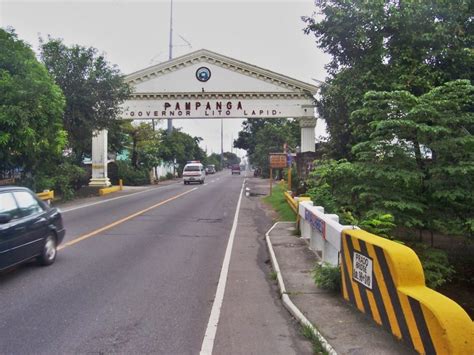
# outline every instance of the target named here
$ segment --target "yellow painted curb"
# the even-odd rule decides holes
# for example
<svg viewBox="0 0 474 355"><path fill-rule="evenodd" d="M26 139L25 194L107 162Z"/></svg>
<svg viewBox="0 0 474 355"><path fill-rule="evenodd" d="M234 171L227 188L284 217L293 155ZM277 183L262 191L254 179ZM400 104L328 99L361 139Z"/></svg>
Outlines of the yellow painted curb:
<svg viewBox="0 0 474 355"><path fill-rule="evenodd" d="M113 187L103 188L99 190L99 194L100 196L104 196L104 195L119 191L121 190L120 186L111 186Z"/></svg>

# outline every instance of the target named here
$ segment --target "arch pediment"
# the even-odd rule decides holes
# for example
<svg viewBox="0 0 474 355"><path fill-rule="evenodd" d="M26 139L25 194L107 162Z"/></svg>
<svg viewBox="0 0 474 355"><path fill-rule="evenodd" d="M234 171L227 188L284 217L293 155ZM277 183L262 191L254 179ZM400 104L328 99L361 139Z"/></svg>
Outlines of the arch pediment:
<svg viewBox="0 0 474 355"><path fill-rule="evenodd" d="M316 92L318 88L315 86L263 68L246 63L205 49L201 49L166 62L155 65L128 75L124 78L134 89L134 96L144 96L151 97L183 95L183 93L190 93L210 95L220 95L241 94L247 97L264 95L265 96L312 97ZM203 66L210 70L210 79L204 82L200 81L196 78L196 71Z"/></svg>
<svg viewBox="0 0 474 355"><path fill-rule="evenodd" d="M202 49L150 67L125 76L125 81L133 87L133 94L122 106L122 118L127 119L170 118L176 119L195 118L300 117L313 116L314 96L319 87L216 53ZM198 78L198 70L206 68L208 79L203 81Z"/></svg>

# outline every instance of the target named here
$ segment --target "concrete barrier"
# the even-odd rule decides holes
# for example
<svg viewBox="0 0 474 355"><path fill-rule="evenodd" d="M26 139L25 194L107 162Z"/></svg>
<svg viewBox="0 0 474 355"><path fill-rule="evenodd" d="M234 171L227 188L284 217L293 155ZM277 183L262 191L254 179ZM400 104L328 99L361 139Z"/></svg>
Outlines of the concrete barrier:
<svg viewBox="0 0 474 355"><path fill-rule="evenodd" d="M312 201L303 201L299 204L300 228L302 237L309 240L310 249L320 254L323 262L336 266L340 264L339 259L339 255L341 248L341 232L346 229L357 229L357 226L347 225L340 225L338 216L334 214L325 214L322 206L313 206Z"/></svg>
<svg viewBox="0 0 474 355"><path fill-rule="evenodd" d="M298 203L293 197L290 192L286 191L284 194L286 200L290 207L295 213L296 215L298 212Z"/></svg>
<svg viewBox="0 0 474 355"><path fill-rule="evenodd" d="M313 206L312 201L301 201L298 207L301 236L307 239L312 250L321 254L322 260L332 265L341 267L343 297L358 309L421 354L474 354L474 324L467 313L456 302L433 290L426 287L424 275L420 260L411 248L364 231L355 226L340 225L337 215L325 214L322 206Z"/></svg>
<svg viewBox="0 0 474 355"><path fill-rule="evenodd" d="M343 297L352 304L398 338L404 341L421 354L474 354L474 326L469 316L458 304L441 294L426 287L422 266L415 252L408 247L361 230L346 230L342 230L342 247L341 264Z"/></svg>

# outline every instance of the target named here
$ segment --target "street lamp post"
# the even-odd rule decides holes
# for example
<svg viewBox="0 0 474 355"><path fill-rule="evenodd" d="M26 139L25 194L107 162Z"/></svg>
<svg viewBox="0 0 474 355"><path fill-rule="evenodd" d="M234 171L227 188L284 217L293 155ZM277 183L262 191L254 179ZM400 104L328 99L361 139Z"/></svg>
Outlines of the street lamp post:
<svg viewBox="0 0 474 355"><path fill-rule="evenodd" d="M221 151L220 162L222 170L224 168L223 165L223 120L221 117Z"/></svg>

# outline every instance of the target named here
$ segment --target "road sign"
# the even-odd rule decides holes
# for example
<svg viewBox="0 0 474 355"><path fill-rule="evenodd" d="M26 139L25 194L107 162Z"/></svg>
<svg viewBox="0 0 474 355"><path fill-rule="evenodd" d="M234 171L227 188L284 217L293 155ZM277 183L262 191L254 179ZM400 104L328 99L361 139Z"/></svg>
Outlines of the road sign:
<svg viewBox="0 0 474 355"><path fill-rule="evenodd" d="M277 169L286 168L287 166L287 155L284 153L270 153L269 157L270 163L270 168L274 168Z"/></svg>

